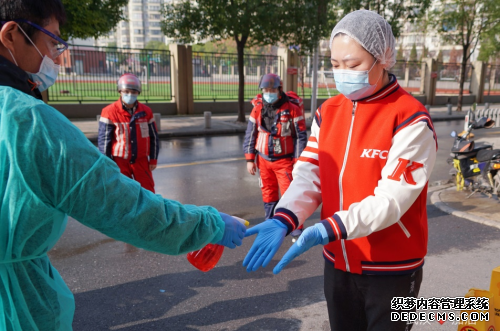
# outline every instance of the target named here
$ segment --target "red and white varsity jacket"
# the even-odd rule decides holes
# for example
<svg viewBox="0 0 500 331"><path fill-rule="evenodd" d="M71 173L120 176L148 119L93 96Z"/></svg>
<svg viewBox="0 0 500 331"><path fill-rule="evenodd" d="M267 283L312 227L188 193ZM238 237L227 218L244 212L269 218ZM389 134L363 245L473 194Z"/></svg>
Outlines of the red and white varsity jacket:
<svg viewBox="0 0 500 331"><path fill-rule="evenodd" d="M301 225L322 203L321 222L326 227L330 241L323 249L324 258L338 269L357 274L406 274L422 267L427 250L428 229L426 208L427 184L436 159L437 141L430 116L424 106L401 88L392 74L391 83L375 94L358 102L353 102L341 95L329 99L317 110L306 149L301 155L293 172L293 181L276 208L275 218L287 225L289 233Z"/></svg>
<svg viewBox="0 0 500 331"><path fill-rule="evenodd" d="M143 104L138 102L137 108L132 117L123 107L120 99L102 110L99 126L98 145L100 151L109 157L118 157L126 159L133 163L139 158L149 157L149 163L155 165L157 162L159 149L158 136L154 116L150 108Z"/></svg>

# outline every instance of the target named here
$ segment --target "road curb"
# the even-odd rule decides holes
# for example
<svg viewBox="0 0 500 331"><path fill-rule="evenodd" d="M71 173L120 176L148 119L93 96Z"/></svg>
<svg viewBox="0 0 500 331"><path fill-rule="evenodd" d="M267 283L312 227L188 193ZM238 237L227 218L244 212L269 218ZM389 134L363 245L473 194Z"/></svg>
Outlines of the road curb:
<svg viewBox="0 0 500 331"><path fill-rule="evenodd" d="M455 186L450 188L442 188L444 189L434 191L431 195L430 198L432 204L442 211L446 213L478 223L494 227L500 229L500 222L496 222L489 219L478 216L468 213L460 211L449 206L445 203L441 201L440 194L448 190L456 190Z"/></svg>
<svg viewBox="0 0 500 331"><path fill-rule="evenodd" d="M460 120L464 120L465 116L465 114L463 115L448 115L432 116L431 114L431 118L433 122L450 121Z"/></svg>
<svg viewBox="0 0 500 331"><path fill-rule="evenodd" d="M158 135L159 138L172 138L179 137L200 136L207 136L220 135L229 134L244 133L246 130L246 128L240 128L242 129L234 128L229 129L220 129L214 130L208 129L188 131L168 132L159 132Z"/></svg>

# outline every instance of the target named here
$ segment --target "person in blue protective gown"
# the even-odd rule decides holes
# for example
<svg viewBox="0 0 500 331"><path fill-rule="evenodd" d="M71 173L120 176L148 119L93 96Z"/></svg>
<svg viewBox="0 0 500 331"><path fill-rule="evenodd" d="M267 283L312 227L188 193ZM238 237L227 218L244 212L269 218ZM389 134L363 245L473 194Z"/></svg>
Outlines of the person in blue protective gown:
<svg viewBox="0 0 500 331"><path fill-rule="evenodd" d="M209 243L218 243L231 248L241 245L246 228L231 216L219 213L215 208L184 205L161 197L141 188L140 184L122 175L114 162L96 149L76 127L57 111L40 100L41 92L54 83L59 67L59 56L68 46L59 36L59 23L65 20L64 10L60 0L0 0L0 330L71 330L74 311L73 295L47 257L47 253L55 244L64 231L68 215L82 223L111 237L151 251L175 255L197 250Z"/></svg>

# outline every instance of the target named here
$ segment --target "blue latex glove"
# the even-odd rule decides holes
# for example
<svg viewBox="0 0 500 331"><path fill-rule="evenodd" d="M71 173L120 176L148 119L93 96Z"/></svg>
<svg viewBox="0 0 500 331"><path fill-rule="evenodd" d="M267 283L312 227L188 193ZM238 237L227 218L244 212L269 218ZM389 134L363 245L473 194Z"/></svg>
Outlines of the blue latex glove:
<svg viewBox="0 0 500 331"><path fill-rule="evenodd" d="M290 248L273 270L273 274L278 274L283 268L295 258L308 250L312 247L321 244L326 245L329 241L328 235L326 229L323 224L318 223L313 226L306 228L301 235L297 240Z"/></svg>
<svg viewBox="0 0 500 331"><path fill-rule="evenodd" d="M219 213L221 217L225 224L224 234L221 240L217 244L227 247L232 249L242 244L242 240L245 236L246 228L243 224L236 219L229 215L223 213Z"/></svg>
<svg viewBox="0 0 500 331"><path fill-rule="evenodd" d="M247 254L243 262L243 266L247 267L248 272L257 270L261 266L266 267L277 251L285 238L287 231L287 227L280 221L273 219L269 219L247 230L245 236L250 236L256 234L258 234L250 250Z"/></svg>

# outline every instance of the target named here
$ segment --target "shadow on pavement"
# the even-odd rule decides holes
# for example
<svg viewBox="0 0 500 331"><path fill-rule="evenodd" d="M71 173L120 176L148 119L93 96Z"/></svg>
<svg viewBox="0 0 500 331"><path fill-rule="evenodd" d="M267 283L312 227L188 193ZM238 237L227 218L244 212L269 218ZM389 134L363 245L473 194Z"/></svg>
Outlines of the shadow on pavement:
<svg viewBox="0 0 500 331"><path fill-rule="evenodd" d="M237 329L237 331L244 331L267 330L286 330L291 331L300 330L301 325L301 321L297 319L287 319L267 318L263 318L256 321L247 324ZM274 327L278 325L280 327Z"/></svg>
<svg viewBox="0 0 500 331"><path fill-rule="evenodd" d="M497 241L500 235L500 229L477 223L461 218L453 216L443 212L433 205L427 205L428 221L429 232L428 237L428 255L437 255L446 253L452 250L459 251L468 251L479 248L491 241Z"/></svg>
<svg viewBox="0 0 500 331"><path fill-rule="evenodd" d="M252 296L244 296L240 298L215 302L213 297L207 298L206 293L199 295L199 288L220 287L220 291L234 291L238 297L239 284L230 282L232 280L244 281L248 292L248 287L260 287L264 279L274 277L271 268L247 274L239 262L232 266L216 268L208 273L193 271L159 276L97 290L75 294L76 310L73 326L75 331L83 330L215 330L215 325L242 319L254 319L267 314L271 314L316 303L323 299L323 277L319 276L290 281L286 280L288 288L284 291ZM265 317L242 326L236 330L299 330L301 321L292 318L282 319ZM306 262L294 261L287 268L299 268ZM219 325L217 330L230 330ZM192 304L182 303L188 300Z"/></svg>

